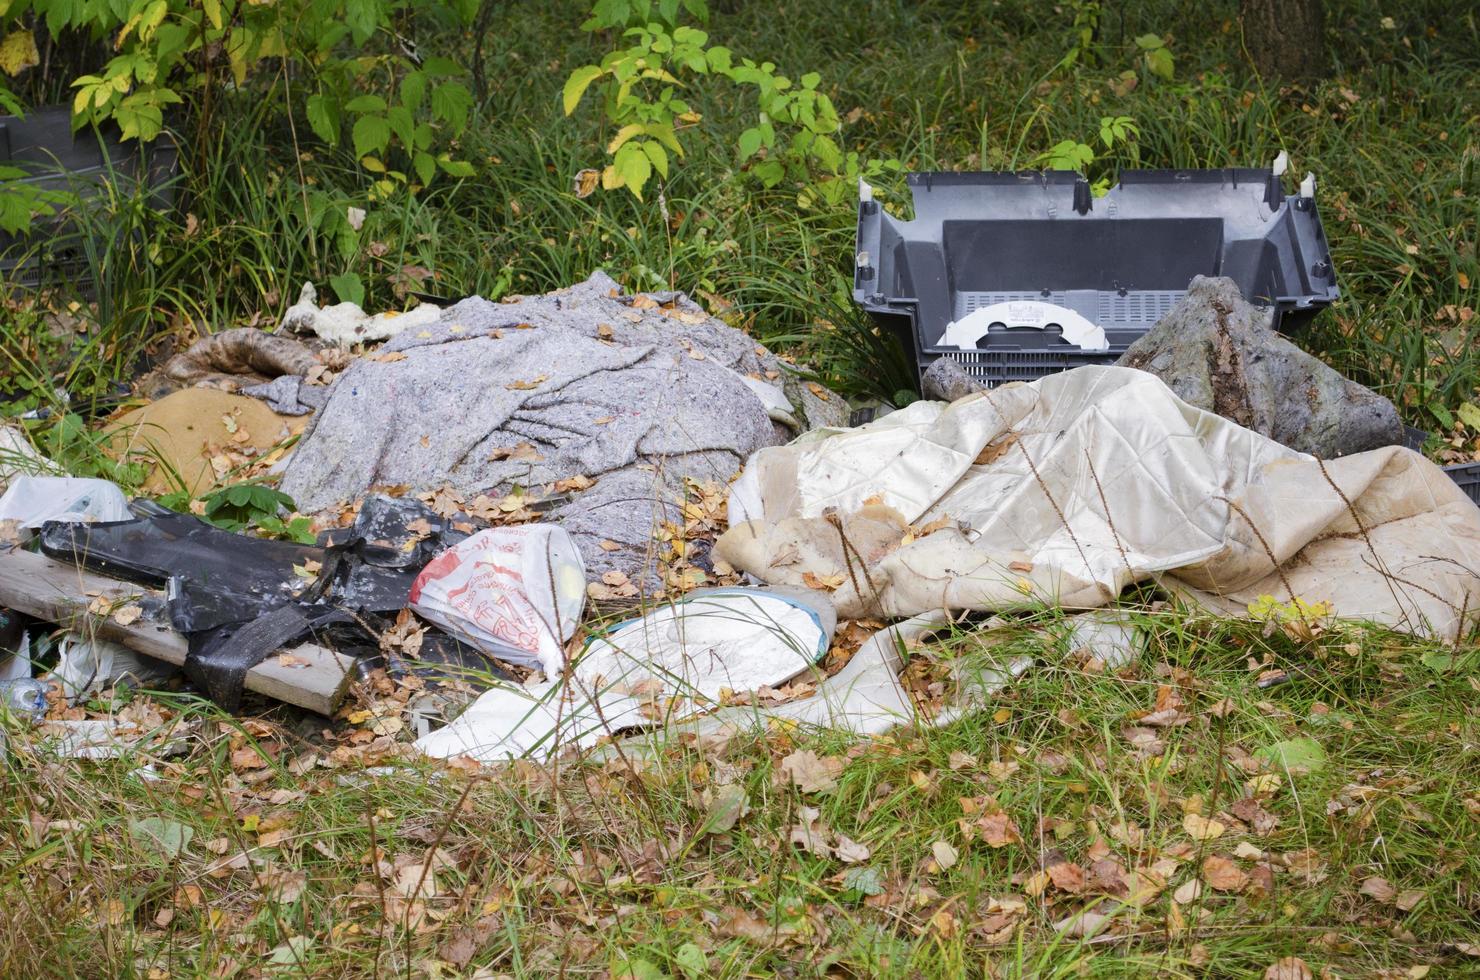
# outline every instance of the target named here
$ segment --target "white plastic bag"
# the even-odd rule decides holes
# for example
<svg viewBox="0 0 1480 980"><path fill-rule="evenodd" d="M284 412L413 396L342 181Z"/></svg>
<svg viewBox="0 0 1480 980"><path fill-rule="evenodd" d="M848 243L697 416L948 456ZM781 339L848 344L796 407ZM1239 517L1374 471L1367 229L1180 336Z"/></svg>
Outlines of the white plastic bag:
<svg viewBox="0 0 1480 980"><path fill-rule="evenodd" d="M120 521L132 518L126 498L118 486L108 480L65 477L44 477L20 476L13 481L0 499L0 520L17 520L22 528L38 528L47 521L92 522Z"/></svg>
<svg viewBox="0 0 1480 980"><path fill-rule="evenodd" d="M585 568L574 541L566 531L553 525L532 524L484 530L442 553L427 564L412 586L409 605L415 612L452 635L500 659L542 670L549 677L559 676L564 664L563 647L578 625L586 597Z"/></svg>

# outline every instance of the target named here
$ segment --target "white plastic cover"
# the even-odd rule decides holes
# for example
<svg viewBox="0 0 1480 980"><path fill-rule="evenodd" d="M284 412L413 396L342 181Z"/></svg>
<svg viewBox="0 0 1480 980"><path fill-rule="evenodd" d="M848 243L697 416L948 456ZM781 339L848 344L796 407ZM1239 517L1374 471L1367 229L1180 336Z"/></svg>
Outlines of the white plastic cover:
<svg viewBox="0 0 1480 980"><path fill-rule="evenodd" d="M961 319L950 323L941 338L941 346L953 346L965 350L975 349L981 338L987 335L992 324L1000 323L1008 327L1029 327L1041 330L1055 323L1061 328L1063 339L1085 350L1108 350L1109 344L1104 330L1072 309L1041 301L1008 301L977 309Z"/></svg>
<svg viewBox="0 0 1480 980"><path fill-rule="evenodd" d="M802 599L765 590L730 588L700 591L619 626L591 641L570 672L568 679L524 687L498 686L484 693L451 724L420 739L417 744L425 753L445 757L465 755L486 759L531 755L543 757L572 746L589 746L624 729L647 726L715 706L725 691L752 692L764 686L776 686L811 667L826 653L835 621L819 593L822 608L810 606Z"/></svg>
<svg viewBox="0 0 1480 980"><path fill-rule="evenodd" d="M108 480L65 477L20 476L12 481L0 500L0 520L17 520L21 527L34 529L51 520L74 522L102 522L128 520L131 516L127 499L119 487Z"/></svg>

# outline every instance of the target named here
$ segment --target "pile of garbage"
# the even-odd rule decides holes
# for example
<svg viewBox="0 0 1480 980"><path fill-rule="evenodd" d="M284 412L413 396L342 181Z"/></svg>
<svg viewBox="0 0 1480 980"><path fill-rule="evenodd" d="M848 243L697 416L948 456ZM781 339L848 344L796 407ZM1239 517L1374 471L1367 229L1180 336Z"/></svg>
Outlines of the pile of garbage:
<svg viewBox="0 0 1480 980"><path fill-rule="evenodd" d="M236 329L201 340L145 382L156 399L110 421L114 453L150 467L149 491L191 501L188 514L126 496L111 483L62 475L13 428L0 431L0 649L8 651L3 684L11 708L42 720L85 695L123 683L186 683L230 711L251 691L325 715L341 711L352 685L376 674L448 693L465 711L420 735L419 748L434 756L541 757L635 733L713 732L775 718L869 733L916 719L918 707L900 676L900 646L952 625L964 612L1008 616L1052 606L1078 612L1069 628L1107 662L1124 662L1136 641L1116 607L1127 587L1145 583L1218 615L1251 616L1273 604L1311 621L1353 617L1448 641L1466 636L1480 603L1480 510L1432 463L1405 447L1393 406L1292 347L1228 280L1195 279L1183 299L1114 366L1091 366L986 391L944 359L925 374L926 399L849 429L847 402L680 294L627 294L602 274L548 295L371 316L349 303L320 310L307 291L276 333ZM1031 665L1023 660L978 683L935 721L967 708ZM241 533L231 514L268 515L277 539ZM282 515L270 479L304 514Z"/></svg>

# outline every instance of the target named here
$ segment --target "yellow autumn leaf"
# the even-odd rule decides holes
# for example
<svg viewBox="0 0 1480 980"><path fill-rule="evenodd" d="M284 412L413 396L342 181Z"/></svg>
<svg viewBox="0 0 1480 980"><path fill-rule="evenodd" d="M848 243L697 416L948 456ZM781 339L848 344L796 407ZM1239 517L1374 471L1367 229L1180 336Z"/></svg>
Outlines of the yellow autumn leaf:
<svg viewBox="0 0 1480 980"><path fill-rule="evenodd" d="M26 30L15 30L5 36L0 42L0 70L13 77L28 69L39 64L39 55L33 34Z"/></svg>

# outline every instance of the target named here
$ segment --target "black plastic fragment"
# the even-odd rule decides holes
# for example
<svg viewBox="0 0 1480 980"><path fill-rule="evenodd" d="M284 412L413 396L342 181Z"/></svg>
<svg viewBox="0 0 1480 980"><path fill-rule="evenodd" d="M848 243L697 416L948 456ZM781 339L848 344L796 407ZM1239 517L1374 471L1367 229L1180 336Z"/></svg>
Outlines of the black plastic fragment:
<svg viewBox="0 0 1480 980"><path fill-rule="evenodd" d="M367 497L353 526L324 533L315 546L262 539L226 531L187 515L146 506L135 520L95 524L47 523L40 531L42 553L107 575L166 590L165 603L172 625L190 640L185 672L216 702L231 711L239 704L246 673L272 652L311 636L319 643L356 656L379 654L376 614L405 609L414 578L433 556L468 536L415 498ZM476 661L452 639L435 634L452 644L424 643L424 660L489 672L492 664L479 654Z"/></svg>

